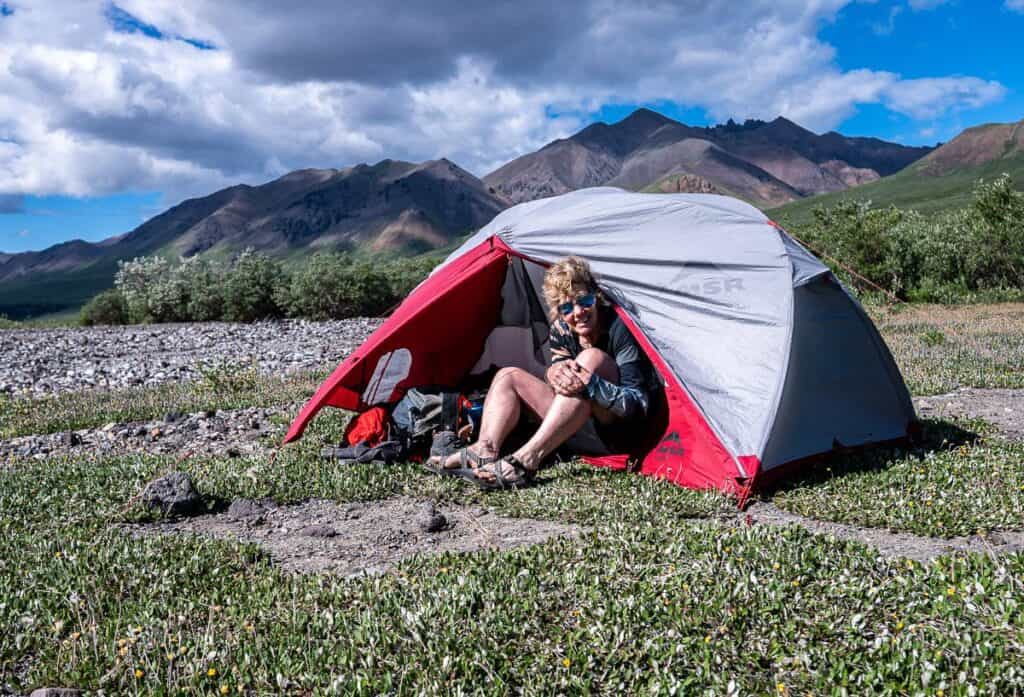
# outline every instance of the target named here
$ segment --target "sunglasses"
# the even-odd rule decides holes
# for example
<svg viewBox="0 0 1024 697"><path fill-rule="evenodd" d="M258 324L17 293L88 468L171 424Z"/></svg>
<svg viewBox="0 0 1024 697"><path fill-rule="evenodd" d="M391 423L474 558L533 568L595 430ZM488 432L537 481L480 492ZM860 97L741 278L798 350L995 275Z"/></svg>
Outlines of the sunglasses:
<svg viewBox="0 0 1024 697"><path fill-rule="evenodd" d="M569 301L558 305L557 309L561 315L568 315L573 312L574 306L578 305L580 308L585 309L591 308L596 302L596 297L594 293L587 293L576 298L575 301Z"/></svg>

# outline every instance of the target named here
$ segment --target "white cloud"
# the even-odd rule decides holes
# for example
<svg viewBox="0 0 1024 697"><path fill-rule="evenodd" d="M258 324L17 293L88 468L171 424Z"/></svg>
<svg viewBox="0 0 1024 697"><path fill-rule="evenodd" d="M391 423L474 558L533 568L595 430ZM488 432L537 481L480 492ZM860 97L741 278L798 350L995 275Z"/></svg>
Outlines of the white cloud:
<svg viewBox="0 0 1024 697"><path fill-rule="evenodd" d="M706 109L715 119L786 116L814 130L832 129L862 104L879 103L913 118L928 118L1000 99L1003 86L968 76L903 80L894 73L868 69L841 71L832 48L816 34L849 0L751 0L739 11L734 2L693 0L643 5L615 0L578 0L571 6L546 0L476 4L448 1L425 4L380 0L343 13L334 0L309 0L301 11L271 0L124 0L115 6L164 33L162 38L114 30L107 0L8 2L12 15L0 18L0 194L97 195L132 189L165 191L170 202L238 182L260 182L299 167L338 167L387 157L417 161L444 156L481 175L509 159L577 130L601 104L673 101ZM200 50L179 37L208 41L217 50Z"/></svg>
<svg viewBox="0 0 1024 697"><path fill-rule="evenodd" d="M897 16L905 9L901 6L893 6L890 9L886 22L877 22L872 24L872 31L877 35L884 36L891 35L895 29L895 21Z"/></svg>
<svg viewBox="0 0 1024 697"><path fill-rule="evenodd" d="M1020 12L1024 12L1024 0L1005 0L1005 7L1011 10Z"/></svg>
<svg viewBox="0 0 1024 697"><path fill-rule="evenodd" d="M979 107L1002 99L1006 93L1006 88L997 82L987 81L972 77L948 77L946 78L928 78L897 81L887 88L882 95L884 103L892 110L917 119L933 119L948 111Z"/></svg>
<svg viewBox="0 0 1024 697"><path fill-rule="evenodd" d="M30 236L30 233L28 229L22 229L16 234L20 238L26 238Z"/></svg>
<svg viewBox="0 0 1024 697"><path fill-rule="evenodd" d="M949 0L909 0L909 4L913 10L929 10L948 3L951 1Z"/></svg>

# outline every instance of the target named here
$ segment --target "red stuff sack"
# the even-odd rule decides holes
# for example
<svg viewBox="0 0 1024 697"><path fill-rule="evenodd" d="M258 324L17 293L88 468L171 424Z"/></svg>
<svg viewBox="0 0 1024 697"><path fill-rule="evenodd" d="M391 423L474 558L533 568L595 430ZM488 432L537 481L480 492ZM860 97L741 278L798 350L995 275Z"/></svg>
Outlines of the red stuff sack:
<svg viewBox="0 0 1024 697"><path fill-rule="evenodd" d="M359 443L372 447L387 439L389 415L385 408L378 406L358 414L348 423L344 435L344 441L349 445L355 445Z"/></svg>

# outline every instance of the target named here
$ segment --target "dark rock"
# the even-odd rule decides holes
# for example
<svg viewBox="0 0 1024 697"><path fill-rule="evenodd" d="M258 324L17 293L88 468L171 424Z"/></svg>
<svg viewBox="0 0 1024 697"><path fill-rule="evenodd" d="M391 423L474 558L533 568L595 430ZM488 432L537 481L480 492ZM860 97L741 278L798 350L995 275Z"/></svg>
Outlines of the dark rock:
<svg viewBox="0 0 1024 697"><path fill-rule="evenodd" d="M189 476L185 472L176 471L152 481L145 488L142 494L142 500L149 508L158 508L168 514L184 515L196 511L202 500L196 491Z"/></svg>
<svg viewBox="0 0 1024 697"><path fill-rule="evenodd" d="M260 517L266 514L273 506L270 502L245 499L237 499L230 504L227 513L228 516L236 520L246 519Z"/></svg>
<svg viewBox="0 0 1024 697"><path fill-rule="evenodd" d="M77 446L82 443L81 437L73 431L62 432L60 439L61 446L69 448Z"/></svg>
<svg viewBox="0 0 1024 697"><path fill-rule="evenodd" d="M304 536L326 538L335 537L338 533L332 526L324 524L313 524L305 527L300 530L300 534Z"/></svg>
<svg viewBox="0 0 1024 697"><path fill-rule="evenodd" d="M236 446L231 446L226 449L225 453L228 457L235 458L240 457L241 451Z"/></svg>
<svg viewBox="0 0 1024 697"><path fill-rule="evenodd" d="M423 504L420 508L416 518L416 523L421 530L432 533L443 530L448 524L446 517L436 509L433 503L428 501Z"/></svg>
<svg viewBox="0 0 1024 697"><path fill-rule="evenodd" d="M174 423L184 418L184 414L179 411L172 411L165 414L164 419L165 423Z"/></svg>

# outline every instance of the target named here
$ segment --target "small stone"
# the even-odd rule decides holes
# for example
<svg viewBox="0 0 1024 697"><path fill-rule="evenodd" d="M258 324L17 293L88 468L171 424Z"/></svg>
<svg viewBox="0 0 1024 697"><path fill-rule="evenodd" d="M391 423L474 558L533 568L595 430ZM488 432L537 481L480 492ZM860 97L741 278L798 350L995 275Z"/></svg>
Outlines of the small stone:
<svg viewBox="0 0 1024 697"><path fill-rule="evenodd" d="M154 440L158 438L162 435L163 431L157 427L149 431L149 435Z"/></svg>
<svg viewBox="0 0 1024 697"><path fill-rule="evenodd" d="M183 413L179 411L171 411L166 413L163 419L165 423L174 423L180 420L184 417Z"/></svg>
<svg viewBox="0 0 1024 697"><path fill-rule="evenodd" d="M330 538L336 536L338 533L332 526L324 524L313 524L305 527L300 530L300 534L309 537Z"/></svg>
<svg viewBox="0 0 1024 697"><path fill-rule="evenodd" d="M189 476L185 472L176 471L154 480L147 484L142 494L142 500L148 507L161 509L164 513L173 514L187 514L193 512L199 505L202 499L196 491Z"/></svg>
<svg viewBox="0 0 1024 697"><path fill-rule="evenodd" d="M251 518L264 515L267 511L269 507L266 503L249 499L237 499L231 503L226 514L231 518L237 520Z"/></svg>
<svg viewBox="0 0 1024 697"><path fill-rule="evenodd" d="M66 431L61 434L60 438L60 442L62 446L67 448L74 447L83 443L81 438L75 431Z"/></svg>
<svg viewBox="0 0 1024 697"><path fill-rule="evenodd" d="M240 449L234 446L229 446L225 451L226 455L231 458L235 458L240 457L241 453Z"/></svg>
<svg viewBox="0 0 1024 697"><path fill-rule="evenodd" d="M446 517L437 510L432 502L428 501L421 505L416 518L416 522L420 529L426 532L433 533L443 530L448 524Z"/></svg>

